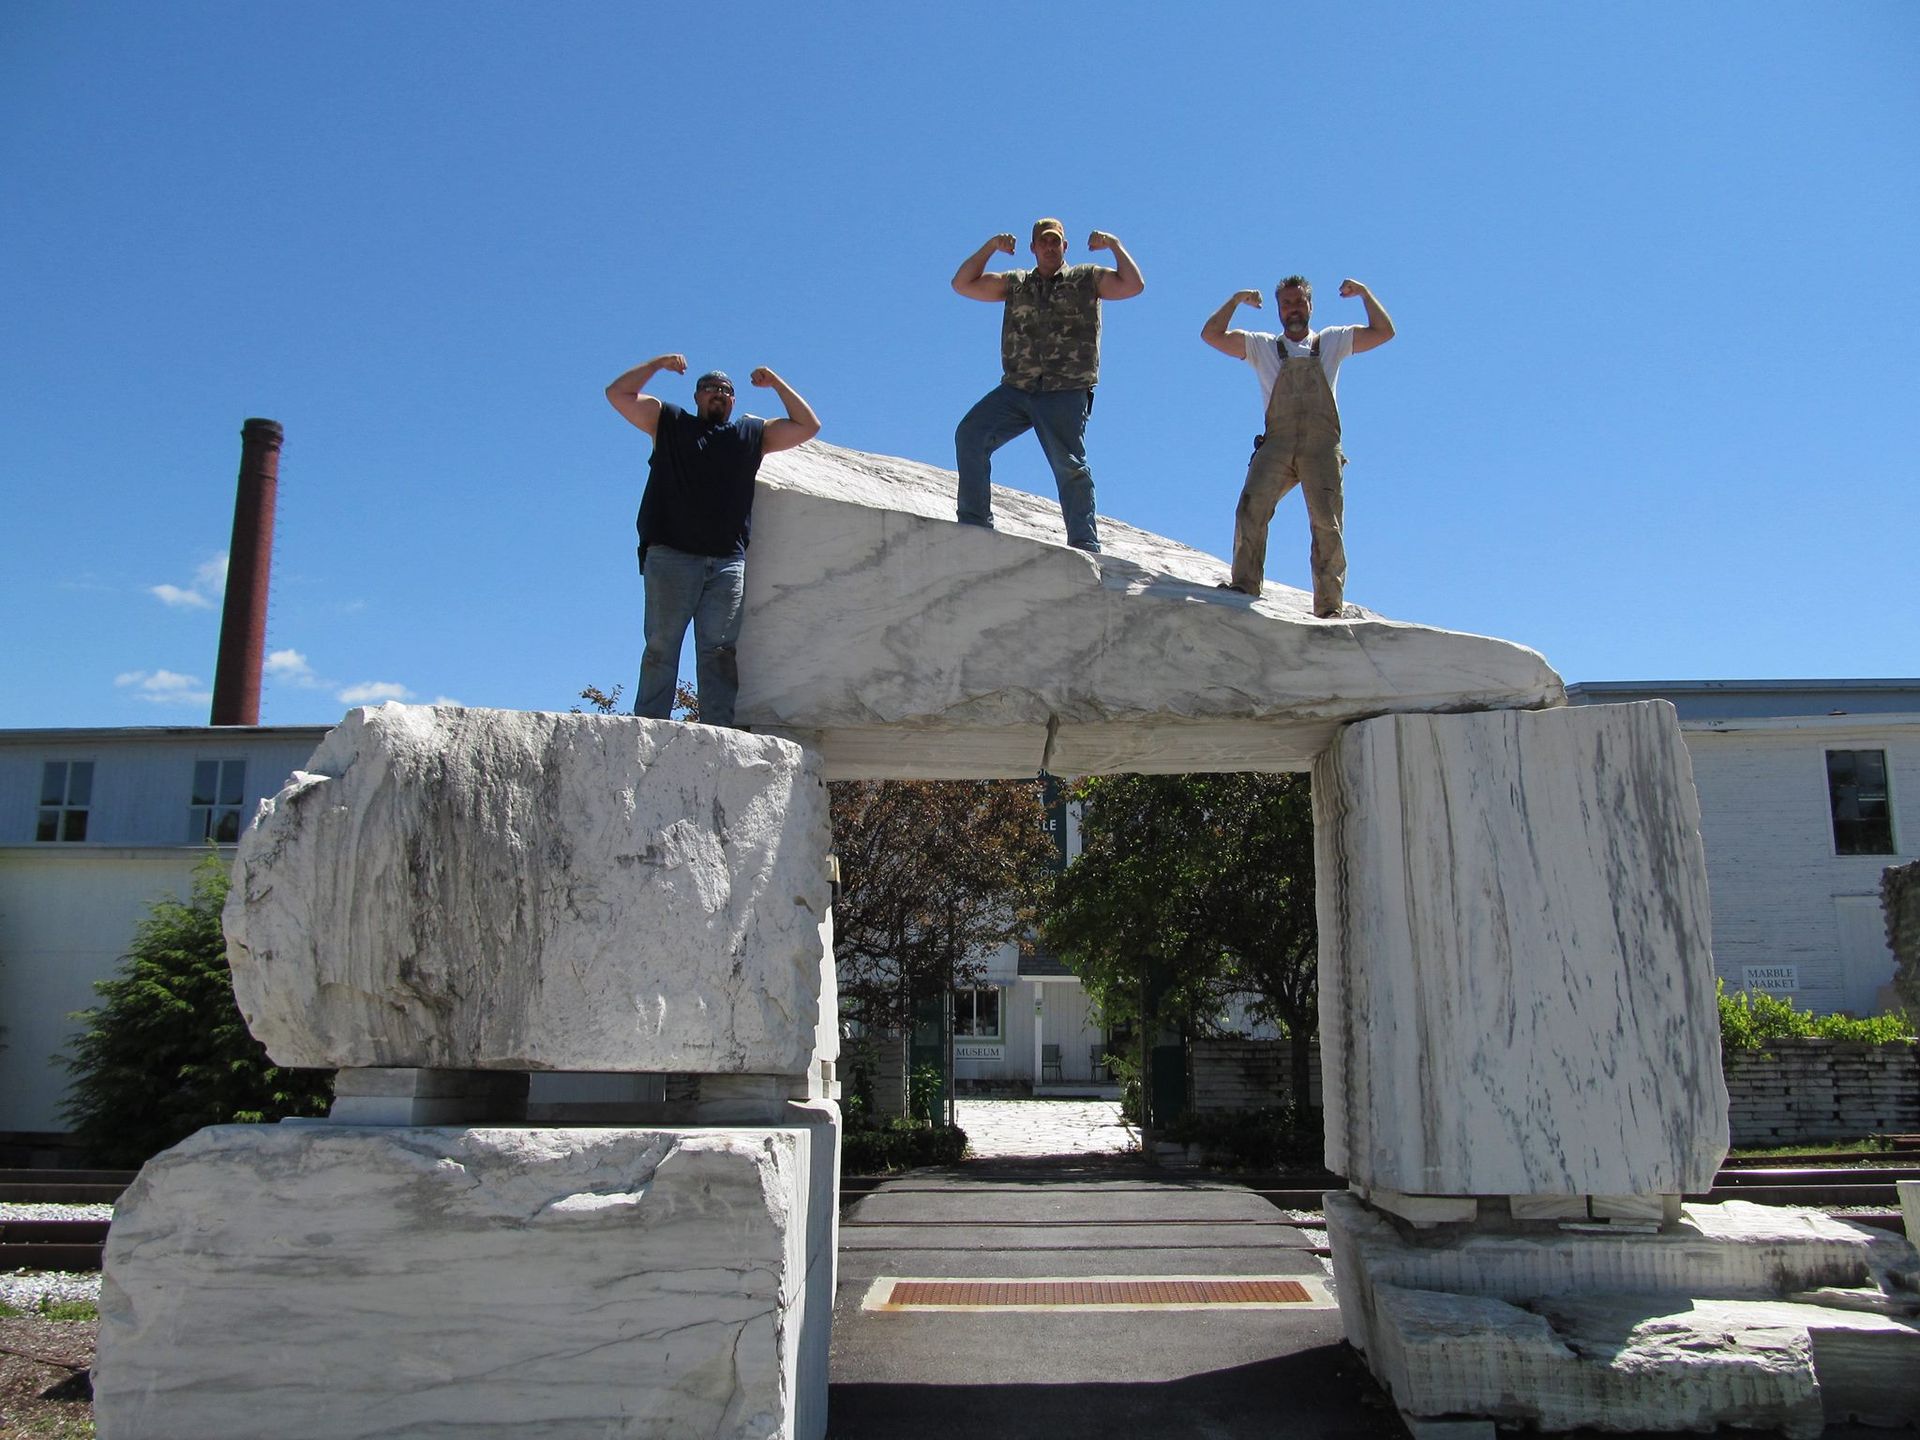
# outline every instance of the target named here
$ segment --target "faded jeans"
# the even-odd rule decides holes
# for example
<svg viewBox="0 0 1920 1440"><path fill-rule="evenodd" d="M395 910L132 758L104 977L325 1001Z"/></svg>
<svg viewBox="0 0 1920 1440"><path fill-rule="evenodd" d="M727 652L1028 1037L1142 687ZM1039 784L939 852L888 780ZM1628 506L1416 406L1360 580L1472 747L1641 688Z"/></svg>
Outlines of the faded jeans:
<svg viewBox="0 0 1920 1440"><path fill-rule="evenodd" d="M645 597L645 644L633 714L662 720L671 717L680 651L689 622L694 627L699 722L719 726L733 725L738 686L736 645L743 617L744 559L688 554L657 543L648 546L642 566Z"/></svg>
<svg viewBox="0 0 1920 1440"><path fill-rule="evenodd" d="M990 457L998 448L1032 428L1036 433L1055 478L1069 545L1093 552L1099 552L1092 480L1085 453L1085 432L1093 398L1090 388L1029 393L1004 383L981 399L960 422L955 437L958 478L958 518L961 523L992 527Z"/></svg>

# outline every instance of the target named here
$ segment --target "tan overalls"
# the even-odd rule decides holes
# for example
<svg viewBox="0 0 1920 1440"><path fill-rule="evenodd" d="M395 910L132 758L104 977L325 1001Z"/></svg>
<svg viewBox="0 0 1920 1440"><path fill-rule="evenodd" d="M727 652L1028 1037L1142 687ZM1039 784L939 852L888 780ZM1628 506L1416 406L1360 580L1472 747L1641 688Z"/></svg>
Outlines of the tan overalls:
<svg viewBox="0 0 1920 1440"><path fill-rule="evenodd" d="M1280 345L1281 364L1267 403L1265 435L1252 456L1236 513L1231 585L1251 595L1261 594L1269 525L1277 503L1298 484L1302 489L1311 527L1311 560L1315 616L1332 617L1341 612L1346 571L1342 526L1343 518L1341 428L1335 397L1319 358L1320 341L1316 335L1310 356L1293 357Z"/></svg>

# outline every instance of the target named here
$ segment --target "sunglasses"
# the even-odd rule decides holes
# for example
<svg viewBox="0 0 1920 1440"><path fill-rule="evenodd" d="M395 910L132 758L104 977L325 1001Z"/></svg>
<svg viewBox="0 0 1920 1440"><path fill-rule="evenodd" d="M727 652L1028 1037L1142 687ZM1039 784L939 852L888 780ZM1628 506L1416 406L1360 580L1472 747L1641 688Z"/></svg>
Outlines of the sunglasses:
<svg viewBox="0 0 1920 1440"><path fill-rule="evenodd" d="M731 385L723 384L710 384L699 387L695 394L715 393L732 396L734 391Z"/></svg>

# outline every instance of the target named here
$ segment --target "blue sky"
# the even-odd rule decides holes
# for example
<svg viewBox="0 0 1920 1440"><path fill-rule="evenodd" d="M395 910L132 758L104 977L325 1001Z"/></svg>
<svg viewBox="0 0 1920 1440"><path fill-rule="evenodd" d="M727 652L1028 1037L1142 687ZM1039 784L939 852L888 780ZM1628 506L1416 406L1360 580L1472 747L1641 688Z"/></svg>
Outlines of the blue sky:
<svg viewBox="0 0 1920 1440"><path fill-rule="evenodd" d="M950 293L953 268L988 235L1058 213L1076 248L1094 227L1118 233L1144 269L1147 293L1107 310L1103 379L1089 437L1101 511L1223 555L1259 398L1250 371L1203 346L1198 326L1227 294L1299 269L1317 281L1320 324L1362 320L1334 289L1349 274L1372 285L1401 334L1343 371L1351 598L1389 615L1532 644L1571 680L1920 674L1915 422L1920 386L1920 7L1911 4L647 6L114 4L13 0L0 8L0 509L6 536L0 726L204 722L243 418L285 424L264 721L329 722L356 700L398 698L564 709L584 683L633 685L641 612L631 533L648 443L604 403L605 382L652 353L684 350L698 369L773 365L813 402L833 443L951 465L954 422L997 378L997 312ZM1291 497L1276 518L1268 573L1306 584L1305 514ZM1002 451L996 481L1051 495L1037 443Z"/></svg>

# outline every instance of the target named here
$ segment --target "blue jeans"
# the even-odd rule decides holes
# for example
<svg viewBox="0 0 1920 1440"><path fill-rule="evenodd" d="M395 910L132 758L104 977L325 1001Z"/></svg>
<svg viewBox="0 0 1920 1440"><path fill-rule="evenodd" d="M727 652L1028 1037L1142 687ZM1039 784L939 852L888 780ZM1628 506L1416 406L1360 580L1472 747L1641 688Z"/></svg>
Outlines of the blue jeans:
<svg viewBox="0 0 1920 1440"><path fill-rule="evenodd" d="M1085 454L1085 431L1093 397L1090 388L1030 393L1003 383L980 400L960 422L955 437L958 478L958 520L992 529L990 457L998 448L1032 428L1036 433L1055 477L1069 545L1098 553L1093 483Z"/></svg>
<svg viewBox="0 0 1920 1440"><path fill-rule="evenodd" d="M671 717L680 651L690 621L694 629L700 723L719 726L733 725L738 683L736 645L743 617L744 559L687 554L656 543L648 547L642 564L645 598L645 644L633 714L662 720Z"/></svg>

